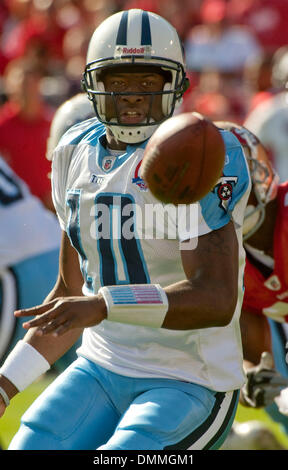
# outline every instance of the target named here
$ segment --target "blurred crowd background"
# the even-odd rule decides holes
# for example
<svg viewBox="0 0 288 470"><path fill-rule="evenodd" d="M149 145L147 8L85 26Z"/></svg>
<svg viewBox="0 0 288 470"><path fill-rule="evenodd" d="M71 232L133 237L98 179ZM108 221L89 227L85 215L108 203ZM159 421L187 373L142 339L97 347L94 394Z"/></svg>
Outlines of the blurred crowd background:
<svg viewBox="0 0 288 470"><path fill-rule="evenodd" d="M132 8L142 8L159 14L171 22L179 32L185 49L187 68L191 86L184 99L181 111L197 111L214 120L227 120L246 125L260 137L283 180L288 179L288 105L285 88L288 71L288 0L85 0L0 0L0 152L18 175L26 181L32 192L42 200L47 207L51 208L49 172L50 164L45 158L47 139L52 118L57 107L70 97L81 91L80 83L85 65L87 46L92 33L97 25L108 16L120 10Z"/></svg>

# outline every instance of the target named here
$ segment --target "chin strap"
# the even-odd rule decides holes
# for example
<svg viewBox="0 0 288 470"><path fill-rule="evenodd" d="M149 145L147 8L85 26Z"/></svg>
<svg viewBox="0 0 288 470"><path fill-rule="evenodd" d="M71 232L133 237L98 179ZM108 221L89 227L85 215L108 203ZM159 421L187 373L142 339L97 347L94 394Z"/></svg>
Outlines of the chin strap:
<svg viewBox="0 0 288 470"><path fill-rule="evenodd" d="M120 126L110 125L112 126L106 125L112 133L117 140L129 144L136 144L144 141L151 137L159 125L160 124L151 124L153 125L148 125L136 127L132 127Z"/></svg>

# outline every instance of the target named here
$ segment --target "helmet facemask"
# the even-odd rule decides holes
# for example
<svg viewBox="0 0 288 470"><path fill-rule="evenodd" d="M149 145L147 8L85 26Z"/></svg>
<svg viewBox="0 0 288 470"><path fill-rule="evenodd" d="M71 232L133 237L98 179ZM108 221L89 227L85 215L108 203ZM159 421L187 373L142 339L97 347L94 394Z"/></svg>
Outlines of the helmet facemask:
<svg viewBox="0 0 288 470"><path fill-rule="evenodd" d="M159 125L164 121L172 116L176 107L180 105L187 81L184 70L181 64L164 62L160 58L158 63L155 59L148 63L138 57L136 58L131 56L123 61L116 63L113 59L113 64L109 63L109 58L106 62L102 60L87 65L84 75L84 86L90 100L92 101L97 118L107 127L109 128L117 140L128 143L137 143L148 139ZM124 73L129 73L129 68L132 72L140 72L145 69L151 73L159 73L165 77L165 82L162 90L150 92L106 92L102 77L104 73L118 69L120 65ZM144 121L136 124L126 124L122 122L119 115L117 102L120 96L124 97L135 96L148 97L149 105L148 112ZM161 98L162 115L160 119L154 120L152 113L153 105L159 95ZM108 119L106 112L106 102L107 98L111 100L114 106L114 115L113 119Z"/></svg>

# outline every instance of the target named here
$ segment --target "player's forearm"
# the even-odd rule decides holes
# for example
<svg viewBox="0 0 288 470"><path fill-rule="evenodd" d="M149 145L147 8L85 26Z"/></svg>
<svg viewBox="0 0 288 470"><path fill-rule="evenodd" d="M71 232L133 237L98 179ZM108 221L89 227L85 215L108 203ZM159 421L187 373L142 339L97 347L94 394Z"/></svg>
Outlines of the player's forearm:
<svg viewBox="0 0 288 470"><path fill-rule="evenodd" d="M63 337L71 330L93 326L97 325L105 320L135 325L178 330L185 330L214 327L225 326L231 321L235 308L237 297L231 288L231 283L223 281L216 282L202 281L198 280L194 282L186 280L163 289L159 284L111 286L102 287L97 295L86 297L77 296L57 299L36 308L17 311L15 314L20 317L35 315L35 318L24 323L23 327L32 332L32 343L39 350L38 340L52 334L54 338ZM49 345L47 353L52 349Z"/></svg>
<svg viewBox="0 0 288 470"><path fill-rule="evenodd" d="M27 332L23 339L24 342L29 344L51 365L54 363L67 352L72 345L76 342L83 330L81 329L75 329L68 332L60 338L56 338L52 336L46 336L40 337L35 334L36 328L34 328ZM44 304L58 297L64 297L75 291L68 290L59 278L56 284L43 303ZM5 371L5 368L3 374L0 373L0 386L7 394L10 399L14 397L19 391L15 384L4 375ZM78 289L76 294L80 295Z"/></svg>
<svg viewBox="0 0 288 470"><path fill-rule="evenodd" d="M36 350L51 366L58 359L75 343L82 331L83 330L77 329L71 330L61 337L55 338L51 336L44 336L39 338L35 333L35 329L28 331L24 338L24 342L30 344L36 353ZM18 385L16 386L13 380L7 379L5 368L6 361L0 371L0 386L6 393L10 400L21 390ZM18 358L14 363L12 370L12 376L14 375L13 368L18 367L18 369L25 368L32 370L35 365L33 360L30 364L24 364L26 363L18 352ZM37 372L32 372L30 383L32 383L41 373L37 375ZM0 417L1 415L1 402L3 399L0 392ZM17 371L16 375L22 382L21 375ZM11 366L7 369L10 378ZM27 387L23 387L23 389Z"/></svg>
<svg viewBox="0 0 288 470"><path fill-rule="evenodd" d="M24 337L24 340L32 346L48 361L50 365L54 364L59 358L63 356L76 341L82 333L83 329L76 329L69 332L65 335L63 335L61 339L50 336L40 337L35 334L37 328L33 328L28 331ZM59 278L55 286L44 300L43 304L46 304L51 301L58 298L68 297L70 295L82 295L80 289L68 289L60 278Z"/></svg>
<svg viewBox="0 0 288 470"><path fill-rule="evenodd" d="M24 341L28 343L33 347L52 365L68 351L73 345L77 340L82 333L83 329L77 329L71 330L64 335L60 338L56 338L52 336L46 336L40 337L35 334L36 328L28 331L28 333L23 337Z"/></svg>
<svg viewBox="0 0 288 470"><path fill-rule="evenodd" d="M82 283L80 282L75 283L75 285L67 285L64 281L60 275L59 275L57 280L53 288L52 289L43 301L43 304L49 302L54 299L63 297L76 296L82 296Z"/></svg>
<svg viewBox="0 0 288 470"><path fill-rule="evenodd" d="M192 281L185 280L165 288L169 303L169 307L162 326L163 328L179 330L204 328L224 326L228 324L231 320L236 306L237 299L235 286L233 295L233 289L229 290L224 282L210 282L199 280Z"/></svg>

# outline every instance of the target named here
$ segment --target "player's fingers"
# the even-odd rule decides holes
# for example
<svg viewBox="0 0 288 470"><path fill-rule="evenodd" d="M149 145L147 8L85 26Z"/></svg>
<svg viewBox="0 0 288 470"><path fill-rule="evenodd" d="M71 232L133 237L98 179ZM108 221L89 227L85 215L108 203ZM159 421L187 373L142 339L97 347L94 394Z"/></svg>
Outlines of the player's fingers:
<svg viewBox="0 0 288 470"><path fill-rule="evenodd" d="M58 299L55 299L51 301L40 305L25 309L22 309L14 311L14 315L17 317L35 316L40 315L46 312L57 303Z"/></svg>
<svg viewBox="0 0 288 470"><path fill-rule="evenodd" d="M288 385L288 379L284 377L278 376L280 377L275 376L277 377L273 377L270 381L269 384L274 387L274 386L277 387L286 388Z"/></svg>
<svg viewBox="0 0 288 470"><path fill-rule="evenodd" d="M57 337L62 335L68 331L72 328L72 322L69 320L66 321L66 322L62 324L53 332L53 336Z"/></svg>
<svg viewBox="0 0 288 470"><path fill-rule="evenodd" d="M49 335L49 334L54 336L57 337L62 335L68 331L73 328L73 323L70 319L66 319L66 320L62 318L60 323L55 321L51 321L48 325L43 327L39 327L36 331L37 336Z"/></svg>
<svg viewBox="0 0 288 470"><path fill-rule="evenodd" d="M58 317L58 320L60 320L60 316L63 312L65 307L61 304L57 304L59 305L52 306L52 308L46 312L41 315L37 316L37 318L35 318L23 323L23 328L28 329L35 327L43 326L47 326L51 321Z"/></svg>
<svg viewBox="0 0 288 470"><path fill-rule="evenodd" d="M265 395L266 398L265 403L268 404L272 403L276 397L278 397L280 395L282 388L278 388L278 389L269 390Z"/></svg>
<svg viewBox="0 0 288 470"><path fill-rule="evenodd" d="M40 335L53 334L60 328L65 324L70 323L69 317L66 314L66 312L61 312L56 318L52 319L43 325L38 326L37 334Z"/></svg>
<svg viewBox="0 0 288 470"><path fill-rule="evenodd" d="M259 385L264 384L286 387L288 386L288 378L285 377L278 373L277 371L273 370L267 371L269 370L262 370L261 372L255 375L254 379L254 383Z"/></svg>

